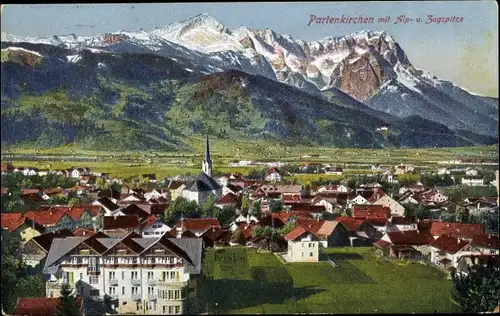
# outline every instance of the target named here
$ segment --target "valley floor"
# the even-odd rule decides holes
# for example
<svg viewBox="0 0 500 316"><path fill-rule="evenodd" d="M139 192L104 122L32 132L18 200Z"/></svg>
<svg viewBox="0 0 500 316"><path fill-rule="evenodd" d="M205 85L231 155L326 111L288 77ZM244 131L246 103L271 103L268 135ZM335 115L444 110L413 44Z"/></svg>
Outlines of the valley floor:
<svg viewBox="0 0 500 316"><path fill-rule="evenodd" d="M451 281L445 279L444 275L436 269L421 264L401 261L387 261L375 257L370 248L327 248L324 252L333 257L338 267L334 268L327 262L311 263L293 263L283 264L274 254L260 253L253 249L237 247L207 250L204 265L204 271L206 278L202 291L202 312L226 314L271 314L306 313L450 313L459 311L450 299Z"/></svg>

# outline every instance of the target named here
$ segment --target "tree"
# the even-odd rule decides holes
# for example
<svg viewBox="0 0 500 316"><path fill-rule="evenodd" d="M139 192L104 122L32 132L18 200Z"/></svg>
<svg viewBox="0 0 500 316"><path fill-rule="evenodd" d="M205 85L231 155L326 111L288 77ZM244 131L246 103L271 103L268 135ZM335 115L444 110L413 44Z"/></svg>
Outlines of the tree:
<svg viewBox="0 0 500 316"><path fill-rule="evenodd" d="M218 220L221 226L224 227L230 224L231 220L235 217L236 213L236 211L234 207L229 206L225 206L221 209L217 208L217 211L215 212L215 216Z"/></svg>
<svg viewBox="0 0 500 316"><path fill-rule="evenodd" d="M261 237L265 239L267 244L267 248L270 252L271 250L271 245L276 242L277 239L279 235L278 231L268 226L259 226L254 229L253 234L254 237Z"/></svg>
<svg viewBox="0 0 500 316"><path fill-rule="evenodd" d="M60 299L55 315L58 316L76 316L81 315L81 312L77 306L75 297L72 293L71 287L68 283L64 283L61 288L61 293Z"/></svg>
<svg viewBox="0 0 500 316"><path fill-rule="evenodd" d="M252 214L257 218L259 218L261 214L261 205L260 201L256 201L253 203Z"/></svg>
<svg viewBox="0 0 500 316"><path fill-rule="evenodd" d="M210 195L201 206L201 212L202 216L206 217L210 217L214 216L217 211L217 210L214 204L215 204L215 199L213 195Z"/></svg>
<svg viewBox="0 0 500 316"><path fill-rule="evenodd" d="M240 245L245 243L245 238L242 231L238 228L232 233L231 238L231 242L234 243L240 244Z"/></svg>
<svg viewBox="0 0 500 316"><path fill-rule="evenodd" d="M468 223L470 219L470 214L468 209L463 207L459 207L457 210L456 215L457 216L456 218L458 222L463 223Z"/></svg>
<svg viewBox="0 0 500 316"><path fill-rule="evenodd" d="M99 176L96 180L96 185L95 183L96 188L101 190L105 190L109 188L109 185L104 178L100 177Z"/></svg>
<svg viewBox="0 0 500 316"><path fill-rule="evenodd" d="M352 190L355 190L357 186L357 180L354 178L350 178L347 182L347 187Z"/></svg>
<svg viewBox="0 0 500 316"><path fill-rule="evenodd" d="M295 227L295 222L287 222L282 228L278 230L278 234L282 236L284 236L294 229Z"/></svg>
<svg viewBox="0 0 500 316"><path fill-rule="evenodd" d="M178 197L173 203L169 205L164 214L164 220L167 225L172 226L182 217L199 217L200 213L198 209L198 204L194 201L189 201L183 197Z"/></svg>
<svg viewBox="0 0 500 316"><path fill-rule="evenodd" d="M281 212L283 208L283 203L281 201L277 200L271 200L270 204L270 208L271 212Z"/></svg>
<svg viewBox="0 0 500 316"><path fill-rule="evenodd" d="M241 199L241 212L243 213L248 212L249 206L249 201L247 196L243 196Z"/></svg>
<svg viewBox="0 0 500 316"><path fill-rule="evenodd" d="M497 265L490 259L486 265L480 264L476 264L468 268L468 273L466 276L452 272L452 278L453 282L452 295L453 300L458 304L464 313L478 313L492 311L498 304L500 297L500 271Z"/></svg>

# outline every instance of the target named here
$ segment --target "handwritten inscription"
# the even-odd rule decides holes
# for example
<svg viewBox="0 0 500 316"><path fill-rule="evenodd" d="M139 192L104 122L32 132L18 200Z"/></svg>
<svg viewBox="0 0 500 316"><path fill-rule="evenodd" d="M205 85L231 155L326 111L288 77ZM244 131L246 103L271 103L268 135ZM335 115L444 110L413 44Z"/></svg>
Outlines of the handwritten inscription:
<svg viewBox="0 0 500 316"><path fill-rule="evenodd" d="M338 16L317 16L311 14L309 20L308 27L312 24L365 24L382 23L405 24L419 23L426 24L440 24L461 23L464 21L464 17L454 16L455 15L444 17L431 15L427 15L423 18L419 17L414 17L406 15L405 14L393 17L389 16L374 18L376 17L364 16L361 15L357 16L344 15Z"/></svg>

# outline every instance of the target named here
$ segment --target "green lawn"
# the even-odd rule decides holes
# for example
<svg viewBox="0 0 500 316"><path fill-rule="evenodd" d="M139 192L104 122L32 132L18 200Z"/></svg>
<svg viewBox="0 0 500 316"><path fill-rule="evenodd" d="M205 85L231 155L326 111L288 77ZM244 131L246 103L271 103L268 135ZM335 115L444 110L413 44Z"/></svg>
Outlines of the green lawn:
<svg viewBox="0 0 500 316"><path fill-rule="evenodd" d="M340 267L334 268L329 263L299 263L283 264L272 254L258 253L254 250L241 247L218 250L207 249L204 265L206 280L202 289L202 312L229 314L310 313L408 313L457 312L456 306L449 300L451 284L439 271L418 263L391 262L376 258L368 248L331 248L325 250Z"/></svg>

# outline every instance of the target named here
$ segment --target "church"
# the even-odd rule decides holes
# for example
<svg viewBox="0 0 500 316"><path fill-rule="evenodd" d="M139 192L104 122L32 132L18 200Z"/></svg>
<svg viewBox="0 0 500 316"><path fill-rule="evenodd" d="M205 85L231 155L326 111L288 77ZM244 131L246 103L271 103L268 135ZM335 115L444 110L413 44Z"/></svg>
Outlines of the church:
<svg viewBox="0 0 500 316"><path fill-rule="evenodd" d="M205 158L202 163L202 173L193 180L187 183L186 188L182 192L183 197L190 201L196 201L200 205L204 203L212 195L215 202L222 194L222 188L212 177L212 163L210 155L210 151L208 134L206 138L205 154Z"/></svg>

